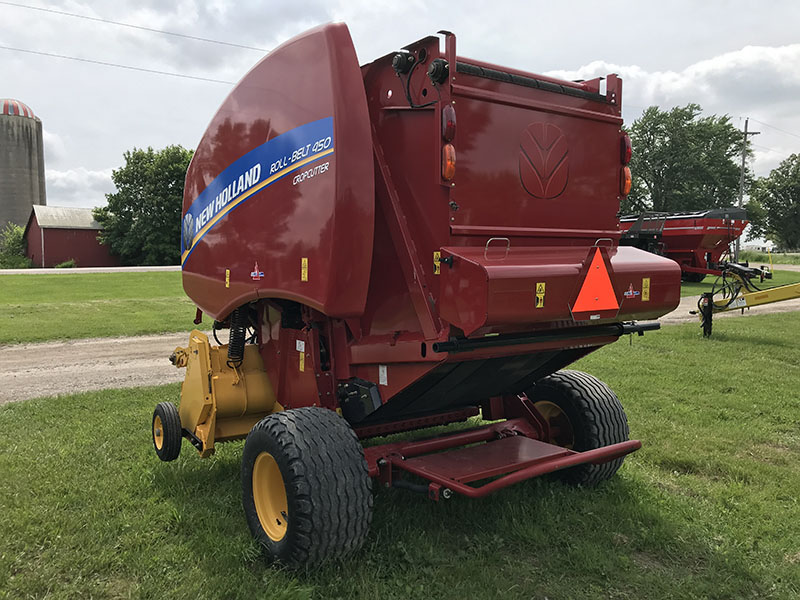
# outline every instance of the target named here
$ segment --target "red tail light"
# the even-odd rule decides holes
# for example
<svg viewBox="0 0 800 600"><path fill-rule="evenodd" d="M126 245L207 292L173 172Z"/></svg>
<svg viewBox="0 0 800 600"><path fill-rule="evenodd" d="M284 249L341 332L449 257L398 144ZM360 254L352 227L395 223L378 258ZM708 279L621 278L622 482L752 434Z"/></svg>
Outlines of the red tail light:
<svg viewBox="0 0 800 600"><path fill-rule="evenodd" d="M621 139L621 161L623 165L629 164L632 154L632 147L631 140L628 134L624 133Z"/></svg>
<svg viewBox="0 0 800 600"><path fill-rule="evenodd" d="M449 142L453 140L456 132L456 115L454 107L448 103L442 110L442 135L445 141Z"/></svg>

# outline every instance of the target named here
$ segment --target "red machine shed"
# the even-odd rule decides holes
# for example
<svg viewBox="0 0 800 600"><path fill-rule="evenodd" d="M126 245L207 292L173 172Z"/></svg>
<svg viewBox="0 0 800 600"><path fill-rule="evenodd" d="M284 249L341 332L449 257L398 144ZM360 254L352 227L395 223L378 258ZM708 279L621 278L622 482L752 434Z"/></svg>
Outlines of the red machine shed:
<svg viewBox="0 0 800 600"><path fill-rule="evenodd" d="M74 258L77 267L119 266L119 261L109 253L109 249L98 241L97 237L102 228L93 218L91 209L85 208L57 207L41 205L34 205L26 227L24 236L27 244L26 254L31 260L34 267L51 267Z"/></svg>

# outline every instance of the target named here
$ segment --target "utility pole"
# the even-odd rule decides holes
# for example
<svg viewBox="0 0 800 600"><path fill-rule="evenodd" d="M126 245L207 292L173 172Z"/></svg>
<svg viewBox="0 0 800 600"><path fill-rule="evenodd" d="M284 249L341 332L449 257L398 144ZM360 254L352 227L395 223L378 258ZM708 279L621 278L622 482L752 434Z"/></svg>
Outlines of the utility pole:
<svg viewBox="0 0 800 600"><path fill-rule="evenodd" d="M757 135L761 132L749 132L748 130L749 118L746 117L743 135L743 142L741 160L740 185L739 188L738 207L743 208L744 183L745 177L746 158L747 142L748 136ZM740 246L740 237L736 239L735 245L734 262L739 262Z"/></svg>

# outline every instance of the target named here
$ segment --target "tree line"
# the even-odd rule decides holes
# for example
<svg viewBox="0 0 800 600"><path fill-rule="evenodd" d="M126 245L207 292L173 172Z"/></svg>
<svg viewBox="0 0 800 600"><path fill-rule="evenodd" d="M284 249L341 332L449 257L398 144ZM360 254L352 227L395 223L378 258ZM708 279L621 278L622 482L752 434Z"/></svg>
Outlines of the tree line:
<svg viewBox="0 0 800 600"><path fill-rule="evenodd" d="M741 171L740 163L743 147L747 158L753 157L750 144L728 116L701 116L702 110L697 103L665 110L650 106L632 125L628 131L633 144L633 156L630 164L633 180L631 192L622 202L621 211L625 214L647 211L678 212L735 206L738 200ZM766 177L755 178L749 168L745 169L744 182L749 199L745 206L751 223L749 238L764 236L783 249L800 249L800 154L792 154Z"/></svg>

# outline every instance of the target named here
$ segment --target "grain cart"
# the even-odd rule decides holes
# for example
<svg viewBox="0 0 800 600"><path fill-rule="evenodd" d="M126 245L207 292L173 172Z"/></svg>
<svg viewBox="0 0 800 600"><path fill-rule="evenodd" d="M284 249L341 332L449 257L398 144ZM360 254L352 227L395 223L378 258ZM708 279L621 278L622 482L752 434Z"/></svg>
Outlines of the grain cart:
<svg viewBox="0 0 800 600"><path fill-rule="evenodd" d="M622 233L621 244L634 246L666 256L674 260L681 266L683 281L700 282L708 275L722 275L725 258L731 256L730 245L741 236L748 223L746 211L740 208L729 207L681 213L651 212L620 217L620 226Z"/></svg>
<svg viewBox="0 0 800 600"><path fill-rule="evenodd" d="M270 556L290 565L305 565L351 553L363 543L372 517L372 482L422 492L435 501L456 494L475 498L523 480L551 472L572 483L593 484L610 477L640 442L629 439L625 414L613 391L589 374L560 369L621 336L659 327L651 321L679 304L680 267L672 260L619 244L618 202L630 188L630 141L621 129L621 81L616 75L580 82L563 81L456 56L456 36L428 37L360 67L345 24L322 26L287 42L262 59L235 87L211 121L187 172L182 223L183 289L218 330L227 329L228 344L213 343L197 329L171 359L186 371L179 408L168 402L157 405L152 424L155 451L164 460L176 459L184 437L206 458L220 442L245 438L241 471L244 511L251 531ZM365 439L463 421L479 415L491 423L442 436L361 447Z"/></svg>

